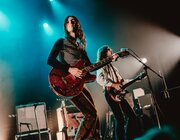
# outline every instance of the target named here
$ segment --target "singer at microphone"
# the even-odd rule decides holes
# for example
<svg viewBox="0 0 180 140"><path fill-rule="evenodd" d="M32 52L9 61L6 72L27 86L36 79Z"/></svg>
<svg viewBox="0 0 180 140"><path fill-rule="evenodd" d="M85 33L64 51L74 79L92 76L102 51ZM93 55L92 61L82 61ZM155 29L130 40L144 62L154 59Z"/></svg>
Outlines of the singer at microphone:
<svg viewBox="0 0 180 140"><path fill-rule="evenodd" d="M134 104L129 105L131 104L127 103L130 101L132 104L133 98L131 97L131 93L127 93L125 97L128 97L128 101L126 100L127 98L125 98L120 100L116 97L123 91L123 88L122 88L124 80L119 71L113 64L114 63L110 63L99 69L96 74L96 79L97 83L101 86L104 91L104 96L107 103L111 109L113 113L115 119L116 125L114 132L114 137L119 140L121 139L125 140L125 137L132 139L139 135L137 135L139 131L139 125L137 117L132 108L133 108ZM113 57L112 62L117 56L119 57L123 57L128 55L129 53L127 48L121 48L119 52L113 54L113 50L107 45L105 45L98 49L97 55L98 57L97 61L100 61L109 57ZM130 133L126 133L126 127L124 126L129 126L133 121L133 128L132 126L131 130L133 133L132 137ZM124 115L129 117L130 121L125 121L124 123ZM130 124L127 123L131 122L130 123Z"/></svg>

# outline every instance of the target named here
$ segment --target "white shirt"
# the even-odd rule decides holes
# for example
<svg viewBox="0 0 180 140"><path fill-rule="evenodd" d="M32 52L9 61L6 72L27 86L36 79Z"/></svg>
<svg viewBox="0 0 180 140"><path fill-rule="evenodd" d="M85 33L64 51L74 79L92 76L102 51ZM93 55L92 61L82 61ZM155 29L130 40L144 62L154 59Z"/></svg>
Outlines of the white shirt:
<svg viewBox="0 0 180 140"><path fill-rule="evenodd" d="M119 82L123 79L118 70L118 69L111 64L109 64L105 66L97 71L97 83L99 83L102 87L103 85L103 88L107 86L111 86L113 83L117 83Z"/></svg>
<svg viewBox="0 0 180 140"><path fill-rule="evenodd" d="M97 83L98 83L105 88L106 86L110 86L114 83L116 83L122 80L123 79L118 70L118 69L111 64L109 64L107 65L102 68L98 70L97 71L97 80L96 78ZM131 107L132 108L134 107L134 103L132 94L131 93L127 93L124 98L124 100L125 98ZM125 79L123 83L124 84L125 84L131 81L130 79ZM115 76L117 75L117 77ZM116 72L116 75L115 74Z"/></svg>

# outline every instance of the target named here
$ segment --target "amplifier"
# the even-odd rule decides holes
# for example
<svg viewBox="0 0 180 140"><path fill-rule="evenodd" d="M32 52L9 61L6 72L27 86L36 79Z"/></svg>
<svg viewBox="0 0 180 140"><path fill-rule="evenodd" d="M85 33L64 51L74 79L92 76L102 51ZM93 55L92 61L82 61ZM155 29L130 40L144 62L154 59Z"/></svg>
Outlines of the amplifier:
<svg viewBox="0 0 180 140"><path fill-rule="evenodd" d="M34 131L43 130L47 130L48 128L47 123L47 119L46 104L44 102L40 102L38 103L34 103L23 105L16 106L16 112L17 116L16 118L17 130L17 134L20 133L22 134L23 133Z"/></svg>

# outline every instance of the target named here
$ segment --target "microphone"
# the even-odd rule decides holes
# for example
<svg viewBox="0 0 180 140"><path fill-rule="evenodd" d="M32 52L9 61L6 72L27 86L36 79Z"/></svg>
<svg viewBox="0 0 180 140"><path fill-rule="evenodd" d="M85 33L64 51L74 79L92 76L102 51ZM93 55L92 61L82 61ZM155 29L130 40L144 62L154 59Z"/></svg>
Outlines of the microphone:
<svg viewBox="0 0 180 140"><path fill-rule="evenodd" d="M128 50L130 49L126 48L121 48L119 52L117 53L119 56L120 57L124 57L129 55L129 51Z"/></svg>
<svg viewBox="0 0 180 140"><path fill-rule="evenodd" d="M130 50L127 48L121 48L120 51L122 52Z"/></svg>

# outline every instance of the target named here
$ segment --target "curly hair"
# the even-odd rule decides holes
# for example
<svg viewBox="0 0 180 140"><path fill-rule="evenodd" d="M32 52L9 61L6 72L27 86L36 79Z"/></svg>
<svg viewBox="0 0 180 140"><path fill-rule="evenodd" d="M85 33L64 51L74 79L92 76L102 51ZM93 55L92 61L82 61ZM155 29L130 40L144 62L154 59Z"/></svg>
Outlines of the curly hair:
<svg viewBox="0 0 180 140"><path fill-rule="evenodd" d="M82 27L78 19L76 18L78 17L72 16L67 16L64 23L64 29L66 34L66 38L71 38L68 31L66 29L66 25L69 18L70 17L71 17L75 20L74 31L76 38L77 39L79 39L81 45L82 44L85 48L86 46L86 44L85 35L83 31Z"/></svg>
<svg viewBox="0 0 180 140"><path fill-rule="evenodd" d="M108 45L103 45L102 47L98 49L97 54L97 62L107 57L107 51L109 50L113 51L112 50Z"/></svg>

